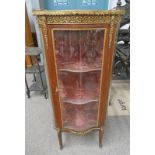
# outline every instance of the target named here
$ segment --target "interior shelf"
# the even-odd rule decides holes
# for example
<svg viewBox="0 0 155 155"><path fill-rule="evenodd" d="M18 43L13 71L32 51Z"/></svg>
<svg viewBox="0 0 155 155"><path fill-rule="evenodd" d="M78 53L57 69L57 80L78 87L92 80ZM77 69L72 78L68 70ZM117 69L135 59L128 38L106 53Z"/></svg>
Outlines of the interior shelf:
<svg viewBox="0 0 155 155"><path fill-rule="evenodd" d="M101 71L101 68L94 68L90 69L92 68L84 69L72 69L66 68L64 69L59 69L59 71L63 71L72 72L79 73L86 72L97 71Z"/></svg>
<svg viewBox="0 0 155 155"><path fill-rule="evenodd" d="M66 90L59 89L59 92L60 98L62 102L66 102L79 105L84 104L95 101L96 102L98 102L98 98L99 90L97 89L95 89L91 91L78 90L74 89L75 90L67 89L69 90L65 89Z"/></svg>
<svg viewBox="0 0 155 155"><path fill-rule="evenodd" d="M100 71L101 69L101 63L97 63L93 62L95 63L88 64L84 62L75 62L65 63L67 64L63 63L59 62L61 63L57 63L60 65L57 66L59 71L63 71L76 72L83 72L96 71Z"/></svg>
<svg viewBox="0 0 155 155"><path fill-rule="evenodd" d="M76 99L61 99L62 102L67 102L68 103L80 105L85 104L92 102L98 102L98 101L97 97L96 99L82 99L78 98Z"/></svg>

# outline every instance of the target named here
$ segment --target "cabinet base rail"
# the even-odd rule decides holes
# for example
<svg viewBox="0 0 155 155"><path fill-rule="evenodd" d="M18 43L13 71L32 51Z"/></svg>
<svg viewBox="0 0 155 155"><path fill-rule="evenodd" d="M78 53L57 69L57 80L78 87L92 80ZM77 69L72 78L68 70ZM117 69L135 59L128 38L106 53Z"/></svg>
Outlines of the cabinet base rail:
<svg viewBox="0 0 155 155"><path fill-rule="evenodd" d="M99 132L99 147L101 148L102 147L103 139L104 130L103 127L93 127L87 130L82 131L78 131L71 129L66 128L58 129L57 130L58 139L60 148L62 151L63 147L62 136L62 132L67 132L82 136L83 136L92 131L98 130Z"/></svg>

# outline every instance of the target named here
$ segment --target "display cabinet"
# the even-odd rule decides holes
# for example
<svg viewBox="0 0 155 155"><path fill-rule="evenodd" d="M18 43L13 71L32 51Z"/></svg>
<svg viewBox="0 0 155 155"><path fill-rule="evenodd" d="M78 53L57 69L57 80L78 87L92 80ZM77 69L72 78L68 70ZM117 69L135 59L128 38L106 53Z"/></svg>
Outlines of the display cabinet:
<svg viewBox="0 0 155 155"><path fill-rule="evenodd" d="M113 56L115 47L115 39L120 20L124 10L98 11L56 11L38 10L34 10L32 14L36 15L42 36L43 43L49 83L50 93L54 112L55 124L57 130L60 147L62 150L62 132L69 132L80 135L85 135L91 131L98 130L99 132L99 146L102 146L102 138L104 129L107 107L109 90L111 78Z"/></svg>

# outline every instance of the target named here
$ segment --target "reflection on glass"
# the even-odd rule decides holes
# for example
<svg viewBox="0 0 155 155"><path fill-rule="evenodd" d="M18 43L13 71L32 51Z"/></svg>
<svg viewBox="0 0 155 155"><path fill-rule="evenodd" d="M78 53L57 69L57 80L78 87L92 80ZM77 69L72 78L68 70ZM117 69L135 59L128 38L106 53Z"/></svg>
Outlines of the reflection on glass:
<svg viewBox="0 0 155 155"><path fill-rule="evenodd" d="M102 57L103 49L104 29L93 29L89 30L54 30L53 33L54 34L55 54L57 67L58 79L58 86L61 105L62 109L63 123L64 127L69 128L80 131L81 130L85 130L91 127L96 126L97 122L98 106L100 85Z"/></svg>
<svg viewBox="0 0 155 155"><path fill-rule="evenodd" d="M103 47L103 43L104 31L100 29L96 30L80 30L82 31L76 30L63 30L56 30L54 31L55 49L57 61L57 65L58 69L79 70L83 70L83 71L91 69L99 69L101 68L101 64Z"/></svg>
<svg viewBox="0 0 155 155"><path fill-rule="evenodd" d="M83 104L86 102L88 102L94 100L98 100L99 88L100 72L94 71L93 72L89 72L78 74L80 73L68 72L59 72L59 77L58 81L59 89L59 94L62 101L66 101L71 102L77 104Z"/></svg>
<svg viewBox="0 0 155 155"><path fill-rule="evenodd" d="M96 102L86 103L88 104L79 105L71 104L66 102L62 104L63 106L62 110L63 118L63 123L66 128L71 128L78 131L85 130L87 129L95 126L97 121L97 115L98 109L97 104Z"/></svg>

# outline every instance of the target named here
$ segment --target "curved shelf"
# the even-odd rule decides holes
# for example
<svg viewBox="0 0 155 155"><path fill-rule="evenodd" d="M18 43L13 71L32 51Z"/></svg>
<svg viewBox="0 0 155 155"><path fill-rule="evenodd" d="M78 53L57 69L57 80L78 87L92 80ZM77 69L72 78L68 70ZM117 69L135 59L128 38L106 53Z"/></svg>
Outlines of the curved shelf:
<svg viewBox="0 0 155 155"><path fill-rule="evenodd" d="M61 99L63 103L68 103L72 104L81 105L93 102L97 102L100 100L96 99L88 99L90 100L86 99Z"/></svg>
<svg viewBox="0 0 155 155"><path fill-rule="evenodd" d="M93 69L78 69L80 70L76 69L58 69L58 71L64 71L68 72L81 73L86 72L97 71L101 71L101 68L95 68Z"/></svg>
<svg viewBox="0 0 155 155"><path fill-rule="evenodd" d="M61 63L58 65L57 66L58 70L61 71L77 72L83 72L96 71L101 70L102 66L101 62L95 62L88 64L85 62L68 62L67 64L63 63Z"/></svg>

